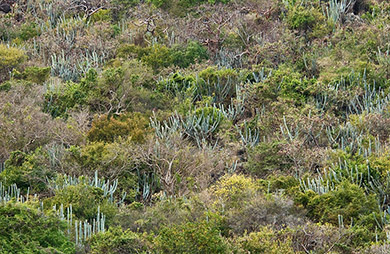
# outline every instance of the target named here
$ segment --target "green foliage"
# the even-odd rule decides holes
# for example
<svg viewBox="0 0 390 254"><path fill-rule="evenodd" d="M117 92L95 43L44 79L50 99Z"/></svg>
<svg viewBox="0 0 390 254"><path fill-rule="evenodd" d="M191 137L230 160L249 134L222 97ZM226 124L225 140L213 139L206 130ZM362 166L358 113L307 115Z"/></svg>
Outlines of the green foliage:
<svg viewBox="0 0 390 254"><path fill-rule="evenodd" d="M92 142L102 141L105 142L112 142L119 137L126 137L130 138L133 142L143 142L145 139L146 131L148 128L149 122L147 118L138 113L130 113L122 115L115 116L108 118L107 114L99 117L96 117L92 123L92 126L87 135L87 139Z"/></svg>
<svg viewBox="0 0 390 254"><path fill-rule="evenodd" d="M100 206L100 210L107 218L108 223L112 219L115 214L117 210L115 203L109 202L108 198L103 196L103 192L101 189L90 186L86 184L81 183L75 186L71 185L66 187L55 191L55 196L48 198L44 200L44 207L50 210L53 206L60 207L62 203L65 209L71 205L72 205L72 209L75 219L91 221L95 218L98 210L98 206Z"/></svg>
<svg viewBox="0 0 390 254"><path fill-rule="evenodd" d="M160 44L155 44L151 46L147 47L143 47L131 44L125 44L118 48L117 52L117 56L123 58L128 58L134 57L140 60L152 68L155 72L167 67L171 66L175 66L185 68L192 64L208 59L208 54L206 48L194 41L191 41L185 45L180 45L178 44L174 45L170 48L164 45Z"/></svg>
<svg viewBox="0 0 390 254"><path fill-rule="evenodd" d="M379 211L375 195L366 195L363 189L354 184L344 181L333 191L321 195L315 194L311 190L299 196L298 201L306 207L308 211L308 215L316 221L328 222L338 226L339 220L339 215L343 216L345 221L351 221L352 218L357 224L360 221L364 221L364 216L368 216ZM368 227L372 227L374 225L367 225Z"/></svg>
<svg viewBox="0 0 390 254"><path fill-rule="evenodd" d="M19 31L18 36L21 40L26 41L30 39L40 35L40 31L39 28L36 23L32 22L33 23L25 23L21 26Z"/></svg>
<svg viewBox="0 0 390 254"><path fill-rule="evenodd" d="M304 103L306 99L311 93L312 88L316 82L316 78L309 79L305 77L300 73L295 71L290 67L286 65L281 65L272 75L259 84L257 85L259 93L259 98L263 98L264 102L269 102L275 98L275 96L280 95L280 97L288 99L293 99L295 103L299 105Z"/></svg>
<svg viewBox="0 0 390 254"><path fill-rule="evenodd" d="M61 90L57 90L49 91L45 94L45 98L44 111L48 113L53 117L59 117L68 118L68 112L75 109L78 107L86 104L87 97L88 91L83 85L83 83L75 83L68 81L67 83L63 84L63 88Z"/></svg>
<svg viewBox="0 0 390 254"><path fill-rule="evenodd" d="M3 80L8 74L8 72L22 64L27 58L24 52L24 51L21 50L17 48L12 47L8 47L4 44L0 44L0 80Z"/></svg>
<svg viewBox="0 0 390 254"><path fill-rule="evenodd" d="M172 56L168 47L164 45L158 44L156 44L148 48L148 54L145 55L141 57L141 60L151 67L154 69L152 70L158 70L162 68L165 68L171 65L173 62Z"/></svg>
<svg viewBox="0 0 390 254"><path fill-rule="evenodd" d="M258 188L252 178L249 178L242 175L237 175L235 174L231 176L223 176L217 184L212 187L212 192L216 197L216 199L220 201L224 207L238 207L242 205L240 202L249 196L254 195L258 189Z"/></svg>
<svg viewBox="0 0 390 254"><path fill-rule="evenodd" d="M43 84L50 76L51 67L38 67L34 66L32 67L26 67L24 71L20 74L14 76L17 78L23 79L37 84Z"/></svg>
<svg viewBox="0 0 390 254"><path fill-rule="evenodd" d="M25 204L15 204L9 203L6 205L0 205L0 229L2 233L0 236L0 249L1 253L56 253L75 253L75 246L65 234L66 227L65 223L53 216L47 216L33 207Z"/></svg>
<svg viewBox="0 0 390 254"><path fill-rule="evenodd" d="M189 222L182 225L176 225L173 227L162 227L158 235L154 241L156 250L162 253L199 253L197 254L206 253L229 253L229 246L224 238L222 237L218 227L211 222L203 221L198 222Z"/></svg>
<svg viewBox="0 0 390 254"><path fill-rule="evenodd" d="M289 11L287 15L287 22L289 26L292 29L303 30L311 30L315 25L317 21L318 23L318 17L321 17L321 13L317 10L313 8L309 9L302 6L298 6L290 10Z"/></svg>
<svg viewBox="0 0 390 254"><path fill-rule="evenodd" d="M89 247L92 254L108 253L116 254L135 253L144 253L148 250L148 246L147 242L143 238L143 236L133 232L129 230L124 231L119 227L112 227L106 232L94 235L88 242Z"/></svg>
<svg viewBox="0 0 390 254"><path fill-rule="evenodd" d="M63 159L69 167L69 174L84 175L92 176L97 169L100 176L111 179L118 179L118 199L123 197L124 192L127 192L125 199L126 202L134 202L139 192L138 187L139 181L133 160L129 158L131 151L134 142L128 139L123 144L117 143L92 142L82 147L73 146L66 150L66 154ZM120 142L121 138L116 141Z"/></svg>
<svg viewBox="0 0 390 254"><path fill-rule="evenodd" d="M301 253L294 250L292 241L291 237L286 236L281 239L278 234L282 235L282 232L276 232L270 228L264 227L258 232L253 232L248 235L245 235L237 239L238 243L243 251L242 253L267 253L274 254L283 253L290 254L297 253Z"/></svg>
<svg viewBox="0 0 390 254"><path fill-rule="evenodd" d="M12 152L9 158L5 164L5 170L0 173L0 181L4 183L7 187L15 183L23 192L27 192L27 189L30 188L30 191L38 192L42 191L47 190L46 179L54 176L54 172L49 169L47 164L48 162L48 155L44 152L42 148L37 148L35 151L28 154L20 151L16 151Z"/></svg>
<svg viewBox="0 0 390 254"><path fill-rule="evenodd" d="M22 209L0 217L0 253L11 253L275 253L324 253L341 254L386 252L388 247L390 212L390 159L389 152L390 118L390 86L389 1L377 0L145 0L84 1L82 5L69 1L18 1L7 14L7 4L1 4L4 13L0 15L0 179L0 196L7 196L8 186L18 185L23 196L30 192L26 207L11 200L7 209ZM107 217L110 228L82 241L89 233L86 224L74 227L75 219L92 224L99 208ZM67 228L50 214L55 213L64 220L71 206L73 211L71 227ZM85 182L93 178L96 171L110 190L99 183ZM50 221L59 226L56 230L45 222ZM75 246L67 239L79 239Z"/></svg>
<svg viewBox="0 0 390 254"><path fill-rule="evenodd" d="M288 168L290 163L289 163L288 159L283 157L280 152L281 148L284 144L281 142L277 142L265 143L263 142L252 148L248 152L248 161L245 167L251 174L258 176L263 176L274 173L276 171L282 171Z"/></svg>
<svg viewBox="0 0 390 254"><path fill-rule="evenodd" d="M182 68L186 68L192 64L208 59L208 56L207 49L201 45L197 42L192 41L185 45L173 45L171 49L170 49L172 56L172 61L174 65L179 67Z"/></svg>
<svg viewBox="0 0 390 254"><path fill-rule="evenodd" d="M90 21L93 22L98 22L98 21L102 22L106 22L111 20L111 12L110 10L106 10L102 9L95 13L90 17Z"/></svg>

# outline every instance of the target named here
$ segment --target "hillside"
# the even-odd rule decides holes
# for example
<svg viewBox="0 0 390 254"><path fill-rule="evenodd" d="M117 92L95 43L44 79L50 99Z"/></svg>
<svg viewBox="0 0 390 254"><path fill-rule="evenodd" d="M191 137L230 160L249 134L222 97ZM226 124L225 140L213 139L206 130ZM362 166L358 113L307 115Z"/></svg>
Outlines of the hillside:
<svg viewBox="0 0 390 254"><path fill-rule="evenodd" d="M309 253L390 254L390 2L380 0L0 0L0 253L186 253L190 254Z"/></svg>

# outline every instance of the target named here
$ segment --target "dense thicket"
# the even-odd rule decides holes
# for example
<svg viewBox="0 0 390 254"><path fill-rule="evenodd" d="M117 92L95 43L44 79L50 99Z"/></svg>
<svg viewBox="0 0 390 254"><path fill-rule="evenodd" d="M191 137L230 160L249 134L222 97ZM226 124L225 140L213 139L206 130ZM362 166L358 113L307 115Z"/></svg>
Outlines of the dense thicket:
<svg viewBox="0 0 390 254"><path fill-rule="evenodd" d="M62 0L6 0L0 6L0 253L357 253L388 253L390 237L390 139L390 3L379 0L99 0L84 1Z"/></svg>

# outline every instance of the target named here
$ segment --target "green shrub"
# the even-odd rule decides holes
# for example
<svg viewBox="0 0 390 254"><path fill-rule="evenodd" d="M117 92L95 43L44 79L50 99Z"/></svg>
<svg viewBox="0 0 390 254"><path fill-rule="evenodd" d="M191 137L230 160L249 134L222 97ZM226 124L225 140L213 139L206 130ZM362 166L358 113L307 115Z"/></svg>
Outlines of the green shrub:
<svg viewBox="0 0 390 254"><path fill-rule="evenodd" d="M106 9L102 9L92 15L91 17L90 15L90 21L93 22L103 21L104 22L109 22L111 19L111 10Z"/></svg>
<svg viewBox="0 0 390 254"><path fill-rule="evenodd" d="M55 217L46 215L29 205L17 203L17 204L9 203L5 205L0 205L0 231L2 232L0 235L0 253L13 253L17 254L28 253L37 253L41 254L50 253L66 253L70 254L75 253L75 247L67 235L65 236L66 224Z"/></svg>
<svg viewBox="0 0 390 254"><path fill-rule="evenodd" d="M289 168L290 164L288 159L283 156L280 152L283 142L277 142L263 143L263 142L252 148L248 152L248 160L245 166L246 170L252 174L261 177L267 175L272 174L276 171L282 171L285 169Z"/></svg>
<svg viewBox="0 0 390 254"><path fill-rule="evenodd" d="M46 179L54 176L54 172L51 171L47 164L48 162L48 155L44 152L42 148L37 148L35 151L28 154L20 151L16 151L12 152L9 158L5 163L5 170L0 173L0 180L7 186L15 184L25 193L29 187L31 192L41 192L47 190Z"/></svg>
<svg viewBox="0 0 390 254"><path fill-rule="evenodd" d="M48 198L44 200L44 207L51 211L53 206L59 207L62 205L66 208L72 205L73 215L75 219L91 221L97 216L98 207L100 206L100 211L107 217L107 225L113 217L117 211L116 204L108 200L108 197L104 197L103 190L90 186L86 184L81 183L77 185L71 185L64 188L55 191L55 196Z"/></svg>
<svg viewBox="0 0 390 254"><path fill-rule="evenodd" d="M154 241L156 250L162 253L186 253L190 254L217 253L229 253L229 246L226 241L221 235L220 230L213 223L205 221L198 222L189 222L182 225L175 225L171 227L162 227L158 235Z"/></svg>
<svg viewBox="0 0 390 254"><path fill-rule="evenodd" d="M262 254L260 253L269 254L277 254L282 253L287 254L304 253L302 252L296 252L293 247L293 243L291 237L281 235L280 232L276 232L268 227L264 227L258 232L253 232L248 235L245 235L237 239L238 243L243 251L243 253L255 253Z"/></svg>
<svg viewBox="0 0 390 254"><path fill-rule="evenodd" d="M231 176L227 175L221 178L215 185L211 187L211 191L218 201L219 200L222 204L222 206L227 208L232 207L238 207L242 205L243 200L247 199L249 196L253 195L258 191L258 187L252 178L246 177L242 175L237 175L235 174Z"/></svg>
<svg viewBox="0 0 390 254"><path fill-rule="evenodd" d="M99 177L112 180L116 179L118 180L117 197L122 198L123 193L127 192L125 199L126 202L134 202L139 191L138 189L139 181L137 174L137 170L134 166L134 162L131 157L133 154L133 141L129 140L122 140L118 139L118 143L91 142L84 146L83 147L73 146L66 150L62 160L67 170L67 174L74 175L84 175L93 176L96 170L98 171Z"/></svg>
<svg viewBox="0 0 390 254"><path fill-rule="evenodd" d="M92 142L100 141L107 142L112 142L119 137L129 137L132 141L137 142L143 142L149 125L149 120L145 117L138 113L128 113L122 115L110 117L109 119L107 115L104 115L97 117L93 120L91 128L87 134L87 139Z"/></svg>
<svg viewBox="0 0 390 254"><path fill-rule="evenodd" d="M339 215L343 216L345 221L350 222L352 218L354 222L358 224L360 220L364 220L364 216L369 216L379 211L375 195L374 194L366 195L364 189L354 184L344 181L337 186L336 190L320 195L310 191L300 195L297 200L298 202L303 204L308 211L308 216L316 221L332 223L334 225L338 225L339 221ZM370 227L374 225L366 225Z"/></svg>
<svg viewBox="0 0 390 254"><path fill-rule="evenodd" d="M155 44L148 49L148 54L145 55L141 57L141 60L151 67L156 71L169 66L173 63L172 55L169 48L167 46L159 44Z"/></svg>
<svg viewBox="0 0 390 254"><path fill-rule="evenodd" d="M17 48L12 47L8 47L4 44L0 44L0 81L1 81L6 78L9 74L8 72L22 64L27 58L24 52L24 51L21 50Z"/></svg>
<svg viewBox="0 0 390 254"><path fill-rule="evenodd" d="M51 68L49 67L38 67L35 66L31 67L26 67L24 71L19 75L20 76L15 78L19 78L38 84L43 84L50 76Z"/></svg>
<svg viewBox="0 0 390 254"><path fill-rule="evenodd" d="M87 103L88 90L84 87L82 83L74 83L69 81L63 85L62 89L54 90L49 90L44 96L45 98L44 111L50 114L54 118L58 117L67 118L68 116L68 112L84 105Z"/></svg>
<svg viewBox="0 0 390 254"><path fill-rule="evenodd" d="M202 62L204 60L208 59L208 53L206 48L201 45L197 42L192 41L185 45L175 45L170 49L172 56L172 61L174 65L179 67L182 68L186 68L191 64L198 62Z"/></svg>
<svg viewBox="0 0 390 254"><path fill-rule="evenodd" d="M278 69L272 73L272 75L262 82L257 85L258 89L258 96L264 101L270 102L275 99L275 96L278 95L283 98L288 99L293 99L296 104L299 105L303 104L307 99L311 93L312 88L316 82L316 78L309 79L305 77L300 73L295 71L290 67L286 65L280 65Z"/></svg>
<svg viewBox="0 0 390 254"><path fill-rule="evenodd" d="M24 41L26 41L30 39L40 35L40 30L36 23L32 22L33 23L24 23L19 29L18 37Z"/></svg>
<svg viewBox="0 0 390 254"><path fill-rule="evenodd" d="M151 46L147 47L143 47L132 44L125 44L119 47L117 51L117 56L120 58L136 58L140 60L152 68L156 72L164 68L171 66L177 66L183 68L187 68L191 64L198 62L202 62L203 60L208 59L207 49L203 46L197 42L191 41L185 45L178 44L174 45L170 48L162 44L155 44Z"/></svg>
<svg viewBox="0 0 390 254"><path fill-rule="evenodd" d="M313 8L311 9L306 8L302 6L300 6L292 9L288 12L287 17L287 22L288 24L291 29L303 30L307 30L312 29L315 25L317 20L317 16L320 16L321 14L319 11Z"/></svg>
<svg viewBox="0 0 390 254"><path fill-rule="evenodd" d="M94 254L109 253L116 254L139 253L145 253L149 248L147 242L140 235L129 230L124 231L119 227L111 227L108 231L94 235L88 241L90 253Z"/></svg>

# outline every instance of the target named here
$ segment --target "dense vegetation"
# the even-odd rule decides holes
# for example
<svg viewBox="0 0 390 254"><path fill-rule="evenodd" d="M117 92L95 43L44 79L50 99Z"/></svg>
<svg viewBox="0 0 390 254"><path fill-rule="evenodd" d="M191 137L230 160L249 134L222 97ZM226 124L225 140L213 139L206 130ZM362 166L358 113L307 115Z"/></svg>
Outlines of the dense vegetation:
<svg viewBox="0 0 390 254"><path fill-rule="evenodd" d="M61 0L5 0L0 8L0 253L283 253L388 253L390 248L390 6L389 1L375 0L99 0L83 1Z"/></svg>

